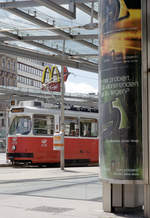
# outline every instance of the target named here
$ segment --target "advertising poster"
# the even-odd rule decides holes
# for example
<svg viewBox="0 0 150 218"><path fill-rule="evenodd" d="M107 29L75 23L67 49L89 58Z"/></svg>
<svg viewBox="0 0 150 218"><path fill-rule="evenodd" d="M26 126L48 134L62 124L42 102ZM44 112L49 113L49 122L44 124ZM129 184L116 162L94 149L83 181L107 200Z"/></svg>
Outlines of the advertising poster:
<svg viewBox="0 0 150 218"><path fill-rule="evenodd" d="M142 110L141 87L141 0L101 0L100 7L100 21L101 25L100 30L100 133L100 162L102 178L105 179L134 180L139 180L143 178L142 171L143 168L142 163Z"/></svg>

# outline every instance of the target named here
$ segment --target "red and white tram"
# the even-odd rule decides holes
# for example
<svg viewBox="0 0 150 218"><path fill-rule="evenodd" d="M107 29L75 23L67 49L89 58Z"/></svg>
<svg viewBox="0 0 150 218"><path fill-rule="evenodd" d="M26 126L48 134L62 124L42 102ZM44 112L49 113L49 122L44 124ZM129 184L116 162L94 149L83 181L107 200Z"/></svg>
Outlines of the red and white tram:
<svg viewBox="0 0 150 218"><path fill-rule="evenodd" d="M23 164L27 163L40 165L45 164L55 164L60 162L60 152L53 149L53 137L55 130L56 125L55 123L59 116L60 118L60 109L52 108L46 108L42 102L32 102L32 105L27 102L22 102L20 106L12 107L9 114L10 124L8 136L7 157L13 164ZM79 165L98 164L98 145L99 141L98 134L98 115L97 111L92 110L90 111L86 111L82 108L76 108L72 107L72 108L65 110L64 117L65 129L64 136L65 134L64 143L64 153L65 165Z"/></svg>

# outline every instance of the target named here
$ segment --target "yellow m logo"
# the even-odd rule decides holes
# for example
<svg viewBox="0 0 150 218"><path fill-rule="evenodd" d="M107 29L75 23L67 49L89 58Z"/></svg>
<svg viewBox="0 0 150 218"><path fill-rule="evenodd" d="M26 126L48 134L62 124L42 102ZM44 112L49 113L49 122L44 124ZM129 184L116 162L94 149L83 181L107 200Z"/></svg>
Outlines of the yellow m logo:
<svg viewBox="0 0 150 218"><path fill-rule="evenodd" d="M42 84L45 83L46 75L48 72L49 74L49 81L52 81L54 77L54 73L57 73L55 74L57 77L57 81L54 82L60 82L60 74L57 66L55 65L50 68L50 66L46 66L43 71L42 76L42 82L41 80Z"/></svg>

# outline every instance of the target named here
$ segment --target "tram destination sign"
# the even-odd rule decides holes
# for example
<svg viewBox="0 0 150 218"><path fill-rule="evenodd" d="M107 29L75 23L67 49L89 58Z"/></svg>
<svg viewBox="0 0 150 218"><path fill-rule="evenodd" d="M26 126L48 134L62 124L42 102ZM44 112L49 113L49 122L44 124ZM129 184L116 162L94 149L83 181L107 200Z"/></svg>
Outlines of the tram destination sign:
<svg viewBox="0 0 150 218"><path fill-rule="evenodd" d="M24 108L12 108L11 111L13 113L24 112Z"/></svg>

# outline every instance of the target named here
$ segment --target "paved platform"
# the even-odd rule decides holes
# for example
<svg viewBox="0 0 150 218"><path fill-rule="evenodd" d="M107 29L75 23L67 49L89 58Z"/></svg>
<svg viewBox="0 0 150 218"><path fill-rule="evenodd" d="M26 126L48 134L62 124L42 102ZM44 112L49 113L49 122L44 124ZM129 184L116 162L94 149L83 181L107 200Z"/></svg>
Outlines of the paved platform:
<svg viewBox="0 0 150 218"><path fill-rule="evenodd" d="M0 213L2 218L8 218L12 217L19 218L119 218L126 217L135 218L133 217L139 218L143 216L138 216L135 214L126 214L122 215L109 213L104 213L102 207L102 203L96 202L84 201L78 200L78 201L62 199L45 198L41 197L37 198L33 196L29 196L1 195L1 199L3 199L0 204Z"/></svg>
<svg viewBox="0 0 150 218"><path fill-rule="evenodd" d="M49 197L38 196L40 197L34 196L30 196L18 195L14 193L10 195L11 194L0 194L1 201L0 202L0 218L8 218L12 217L19 218L121 218L125 217L136 218L143 218L143 215L137 211L130 213L119 214L109 213L104 212L102 202L91 201L70 199L64 199ZM32 170L24 169L28 171L25 175L24 170L19 170L15 171L11 166L6 173L6 168L1 166L9 166L9 164L7 163L5 154L0 154L0 182L1 184L6 182L11 183L18 181L18 185L20 185L19 182L20 179L28 179L33 180L31 179L51 178L55 180L57 177L61 182L61 179L68 178L82 177L86 176L91 177L95 175L100 176L99 171L99 167L81 167L67 168L63 171L58 168L54 168L50 169L44 168L41 171L40 175L38 174L38 170L33 168Z"/></svg>
<svg viewBox="0 0 150 218"><path fill-rule="evenodd" d="M6 153L0 153L0 166L8 166L9 163L8 162L6 159Z"/></svg>

